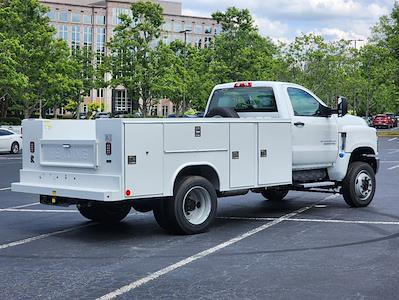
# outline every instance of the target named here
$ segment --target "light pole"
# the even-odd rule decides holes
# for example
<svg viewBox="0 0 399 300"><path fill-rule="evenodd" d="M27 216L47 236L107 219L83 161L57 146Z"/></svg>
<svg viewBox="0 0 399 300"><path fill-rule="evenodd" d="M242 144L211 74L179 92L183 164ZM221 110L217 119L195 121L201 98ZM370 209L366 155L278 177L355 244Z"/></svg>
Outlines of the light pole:
<svg viewBox="0 0 399 300"><path fill-rule="evenodd" d="M191 32L191 30L187 29L179 32L184 34L184 38L185 54L185 72L187 69L187 33ZM184 115L186 108L186 101L185 88L183 91L183 104L182 111L183 115ZM185 84L185 73L183 73L183 81Z"/></svg>
<svg viewBox="0 0 399 300"><path fill-rule="evenodd" d="M362 42L365 40L361 39L349 39L348 41L352 43L353 41L355 45L355 49L357 50L357 42Z"/></svg>

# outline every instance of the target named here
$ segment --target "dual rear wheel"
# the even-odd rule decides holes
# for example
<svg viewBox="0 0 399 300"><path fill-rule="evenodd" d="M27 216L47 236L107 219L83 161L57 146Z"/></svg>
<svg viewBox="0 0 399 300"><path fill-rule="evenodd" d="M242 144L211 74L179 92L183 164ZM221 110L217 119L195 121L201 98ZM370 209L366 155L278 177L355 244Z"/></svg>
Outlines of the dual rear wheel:
<svg viewBox="0 0 399 300"><path fill-rule="evenodd" d="M205 232L215 218L217 207L217 195L214 187L209 181L202 177L198 176L191 176L182 179L175 189L174 197L162 200L153 210L154 216L159 225L166 230L173 233L184 234L195 234Z"/></svg>

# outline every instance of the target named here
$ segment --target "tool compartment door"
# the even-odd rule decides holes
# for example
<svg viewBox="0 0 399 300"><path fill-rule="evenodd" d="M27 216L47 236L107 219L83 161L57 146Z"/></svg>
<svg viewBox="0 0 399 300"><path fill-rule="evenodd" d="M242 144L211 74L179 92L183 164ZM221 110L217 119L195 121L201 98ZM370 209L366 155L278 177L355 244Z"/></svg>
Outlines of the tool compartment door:
<svg viewBox="0 0 399 300"><path fill-rule="evenodd" d="M258 185L276 185L291 184L292 180L292 153L291 130L289 123L258 123Z"/></svg>
<svg viewBox="0 0 399 300"><path fill-rule="evenodd" d="M257 130L256 123L231 123L230 126L230 187L232 189L248 188L256 186L256 143L256 136Z"/></svg>
<svg viewBox="0 0 399 300"><path fill-rule="evenodd" d="M163 191L163 124L145 124L125 123L125 135L124 139L125 143L125 190L130 189L133 197L162 195Z"/></svg>

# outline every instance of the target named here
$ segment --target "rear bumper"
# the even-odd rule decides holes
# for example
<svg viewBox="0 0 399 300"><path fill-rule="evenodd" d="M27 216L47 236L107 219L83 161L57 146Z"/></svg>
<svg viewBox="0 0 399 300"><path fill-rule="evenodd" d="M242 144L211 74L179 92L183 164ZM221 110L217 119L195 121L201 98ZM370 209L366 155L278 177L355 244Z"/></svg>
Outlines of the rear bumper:
<svg viewBox="0 0 399 300"><path fill-rule="evenodd" d="M29 170L20 170L20 182L12 184L11 188L13 192L18 192L67 198L102 201L116 201L123 200L124 195L121 191L121 177L113 175L89 174L82 173L56 172Z"/></svg>
<svg viewBox="0 0 399 300"><path fill-rule="evenodd" d="M14 192L19 192L58 197L87 200L103 201L107 202L114 201L120 201L120 192L100 189L90 189L84 188L55 186L44 185L23 183L13 183L11 186L11 190Z"/></svg>

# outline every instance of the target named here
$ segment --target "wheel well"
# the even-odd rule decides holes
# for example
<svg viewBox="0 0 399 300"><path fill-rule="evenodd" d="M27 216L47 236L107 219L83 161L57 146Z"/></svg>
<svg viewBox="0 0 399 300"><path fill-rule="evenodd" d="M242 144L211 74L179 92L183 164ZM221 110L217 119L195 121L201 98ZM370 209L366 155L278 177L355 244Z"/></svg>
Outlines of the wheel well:
<svg viewBox="0 0 399 300"><path fill-rule="evenodd" d="M220 188L220 184L219 177L217 173L213 167L206 165L199 165L195 166L189 166L182 169L177 176L174 183L174 187L175 189L177 183L182 179L185 177L190 176L199 176L203 177L209 181L214 187L217 192Z"/></svg>
<svg viewBox="0 0 399 300"><path fill-rule="evenodd" d="M352 152L349 164L359 161L368 163L373 169L376 173L377 172L378 166L376 158L371 155L375 155L375 153L373 149L369 147L362 147L356 149ZM369 155L371 156L366 156Z"/></svg>

